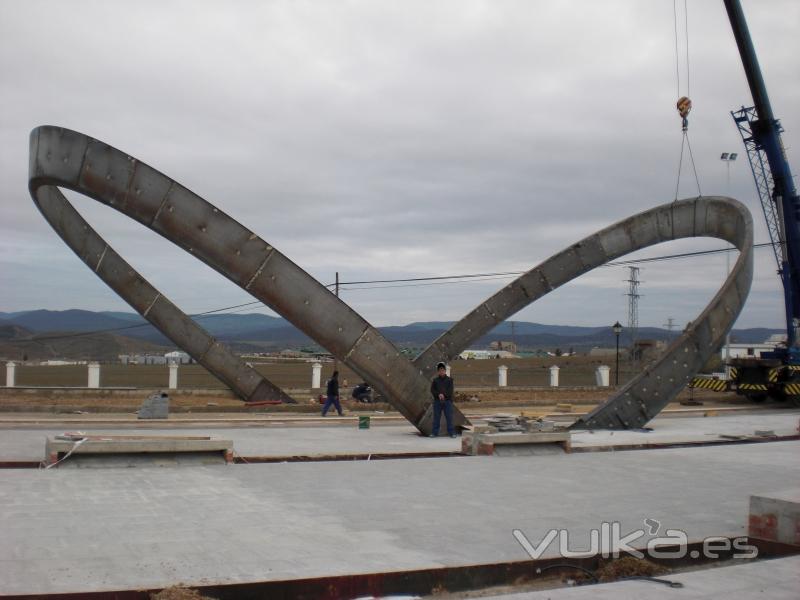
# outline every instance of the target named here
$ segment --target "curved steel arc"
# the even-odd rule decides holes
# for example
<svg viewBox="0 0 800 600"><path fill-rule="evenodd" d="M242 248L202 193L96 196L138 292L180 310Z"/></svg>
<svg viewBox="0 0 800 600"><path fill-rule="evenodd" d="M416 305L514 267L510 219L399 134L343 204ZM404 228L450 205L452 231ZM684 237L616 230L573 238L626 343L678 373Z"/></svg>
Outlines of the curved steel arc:
<svg viewBox="0 0 800 600"><path fill-rule="evenodd" d="M255 395L277 393L266 380L236 358L150 285L90 228L56 186L70 188L120 211L188 251L286 318L373 385L421 432L430 433L432 416L428 394L429 378L436 362L450 360L493 327L543 295L582 274L620 256L657 243L686 237L713 236L732 242L740 251L739 259L716 297L659 360L575 426L621 428L642 426L672 399L707 359L735 321L747 297L752 277L752 220L746 208L733 199L716 197L691 199L663 205L624 220L582 240L523 275L476 308L410 363L373 327L325 287L258 236L209 203L151 167L99 141L67 129L45 126L32 131L29 188L38 208L67 244L109 285L148 320L248 400ZM456 409L456 427L469 423Z"/></svg>
<svg viewBox="0 0 800 600"><path fill-rule="evenodd" d="M665 204L628 218L587 237L545 261L503 288L464 317L438 338L415 359L414 363L425 373L438 361L449 361L497 325L544 295L594 268L632 252L658 243L683 238L704 236L720 238L736 246L740 252L739 258L722 287L702 313L667 349L656 361L604 403L578 422L575 427L619 429L641 427L671 401L705 363L722 341L740 313L748 294L752 278L752 218L747 208L734 199L721 197L701 197Z"/></svg>
<svg viewBox="0 0 800 600"><path fill-rule="evenodd" d="M286 403L297 403L291 397L234 354L169 300L107 244L69 202L56 186L31 184L31 192L41 213L63 240L94 273L150 323L235 392L239 397L248 402L276 400Z"/></svg>
<svg viewBox="0 0 800 600"><path fill-rule="evenodd" d="M194 255L290 321L369 382L424 434L430 431L428 380L379 332L320 283L261 238L194 193L144 163L104 143L77 132L53 126L41 126L31 132L29 188L37 206L67 244L105 281L143 316L193 356L203 355L204 365L248 400L250 392L228 374L242 373L240 362L219 343L208 345L208 339L186 321L192 321L136 273L95 232L91 231L56 186L68 188L90 197L134 219ZM456 408L456 426L469 423Z"/></svg>

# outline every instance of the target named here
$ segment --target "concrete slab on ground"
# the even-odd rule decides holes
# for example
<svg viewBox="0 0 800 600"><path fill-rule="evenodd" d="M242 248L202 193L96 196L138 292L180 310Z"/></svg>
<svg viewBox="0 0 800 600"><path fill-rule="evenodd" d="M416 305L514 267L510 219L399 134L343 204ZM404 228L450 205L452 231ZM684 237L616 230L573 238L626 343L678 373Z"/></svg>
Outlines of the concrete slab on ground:
<svg viewBox="0 0 800 600"><path fill-rule="evenodd" d="M777 413L724 415L704 417L657 417L647 425L652 431L633 430L627 431L585 431L573 433L572 439L573 447L582 447L674 443L681 443L722 440L727 436L742 436L753 435L756 430L772 430L779 436L797 435L800 422L800 410Z"/></svg>
<svg viewBox="0 0 800 600"><path fill-rule="evenodd" d="M451 439L446 436L433 439L421 437L413 426L389 426L360 430L354 425L350 427L337 427L229 428L176 429L164 428L145 430L151 435L202 435L233 440L235 453L241 456L319 456L382 453L399 454L413 452L455 452L461 449L460 439ZM43 458L45 438L67 431L81 431L85 433L101 432L114 435L130 434L133 429L113 429L85 426L66 429L10 429L0 432L0 460L39 460Z"/></svg>
<svg viewBox="0 0 800 600"><path fill-rule="evenodd" d="M420 437L411 425L383 425L360 431L354 421L348 426L238 427L176 428L169 422L161 422L162 426L154 429L151 424L141 430L153 435L209 435L216 438L233 439L235 452L242 456L276 456L366 454L373 453L455 452L461 449L461 440L444 437L433 439ZM658 417L651 422L652 432L630 431L575 432L572 437L573 448L586 448L613 445L628 445L694 442L721 440L723 435L751 435L756 430L774 430L777 435L796 435L800 411L777 413L771 411L764 414L731 415L711 417ZM83 431L88 433L129 434L137 430L98 427L90 420L83 423L71 423L58 429L21 426L17 428L7 427L0 432L0 461L23 460L34 461L43 459L45 438L69 431Z"/></svg>
<svg viewBox="0 0 800 600"><path fill-rule="evenodd" d="M157 588L181 582L189 585L304 578L522 560L528 557L511 533L518 528L535 544L552 528L568 530L575 544L588 543L589 533L603 522L619 522L622 533L642 529L644 519L657 519L663 527L683 529L691 542L712 535L745 535L750 494L782 489L800 477L800 441L749 445L509 458L490 457L192 467L180 469L6 470L0 480L0 593L79 592L93 590ZM556 549L550 546L544 556L556 556Z"/></svg>
<svg viewBox="0 0 800 600"><path fill-rule="evenodd" d="M670 588L663 584L644 581L625 581L594 585L483 597L482 600L637 600L644 598L658 600L716 600L727 597L740 599L765 598L772 600L797 600L800 589L800 556L748 562L737 565L666 575L661 578L682 583L684 588Z"/></svg>

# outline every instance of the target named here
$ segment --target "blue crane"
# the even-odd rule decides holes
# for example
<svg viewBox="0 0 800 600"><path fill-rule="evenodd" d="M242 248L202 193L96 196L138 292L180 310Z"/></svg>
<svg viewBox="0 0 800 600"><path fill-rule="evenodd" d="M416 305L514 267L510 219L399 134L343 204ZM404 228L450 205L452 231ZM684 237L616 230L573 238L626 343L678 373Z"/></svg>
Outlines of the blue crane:
<svg viewBox="0 0 800 600"><path fill-rule="evenodd" d="M798 330L800 326L800 202L781 138L782 126L774 116L758 61L739 0L724 0L725 5L737 44L754 104L731 113L742 137L766 220L783 289L786 318L787 344L757 358L732 360L736 390L755 399L764 399L769 395L781 400L790 399L800 405L800 352Z"/></svg>

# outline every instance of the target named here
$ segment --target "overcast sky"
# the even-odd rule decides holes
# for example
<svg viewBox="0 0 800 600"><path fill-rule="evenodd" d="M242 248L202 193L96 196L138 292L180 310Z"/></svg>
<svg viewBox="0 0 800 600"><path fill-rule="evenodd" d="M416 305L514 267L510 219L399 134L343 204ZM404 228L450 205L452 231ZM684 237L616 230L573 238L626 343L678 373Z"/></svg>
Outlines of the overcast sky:
<svg viewBox="0 0 800 600"><path fill-rule="evenodd" d="M103 140L166 173L240 221L324 283L332 282L336 271L346 281L526 270L584 236L634 213L674 199L681 132L674 101L687 92L682 5L680 15L681 83L677 84L672 0L583 1L227 2L103 2L3 0L0 11L0 311L46 309L131 310L66 247L38 213L27 192L28 134L40 123L68 127ZM736 196L753 211L757 243L768 241L750 170L729 111L752 102L722 1L689 0L689 34L691 98L690 134L703 193ZM123 256L188 313L245 303L253 298L158 235L95 202L70 193L80 211ZM743 1L775 113L787 130L783 138L796 174L800 168L800 4L795 0ZM671 317L682 326L702 310L725 278L726 260L723 255L641 265L640 325L661 326ZM374 325L457 319L509 279L444 285L345 290L342 297ZM627 320L626 268L606 267L584 276L517 314L514 319L558 324L599 325ZM737 327L783 326L783 304L773 256L768 248L757 250L753 288ZM719 240L691 240L660 245L636 254L645 257L724 246ZM679 197L698 193L690 171L684 170ZM729 189L720 152L742 152L731 168Z"/></svg>

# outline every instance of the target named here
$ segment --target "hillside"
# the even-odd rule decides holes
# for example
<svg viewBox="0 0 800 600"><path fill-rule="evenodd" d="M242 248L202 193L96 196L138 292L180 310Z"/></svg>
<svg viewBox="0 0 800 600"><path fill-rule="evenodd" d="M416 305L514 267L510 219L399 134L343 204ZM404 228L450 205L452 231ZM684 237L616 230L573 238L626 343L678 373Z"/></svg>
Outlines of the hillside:
<svg viewBox="0 0 800 600"><path fill-rule="evenodd" d="M174 348L155 344L146 341L109 333L101 333L81 335L66 333L51 332L36 334L27 329L0 320L0 359L23 361L67 358L77 360L116 360L119 354L136 353L156 353L161 354Z"/></svg>
<svg viewBox="0 0 800 600"><path fill-rule="evenodd" d="M8 340L30 336L32 332L26 328L0 320L0 340Z"/></svg>
<svg viewBox="0 0 800 600"><path fill-rule="evenodd" d="M63 311L34 310L0 315L0 354L19 357L32 343L17 340L32 335L49 339L36 342L38 349L27 352L29 356L49 357L62 354L76 358L85 356L110 357L120 353L154 351L158 348L174 348L172 343L135 313L115 312L96 312L72 309ZM198 316L196 321L212 335L241 352L263 351L314 346L314 341L282 318L259 314L222 314ZM491 342L515 340L520 348L537 349L587 350L596 346L613 347L616 338L609 326L588 327L545 324L515 321L512 328L511 322L502 323L475 343L473 347L487 347ZM392 326L379 328L386 337L400 346L420 348L429 344L451 326L453 322L417 322L402 326ZM765 328L733 330L731 338L734 343L759 343L781 330ZM664 329L644 327L639 330L639 339L669 340L678 334ZM620 341L623 346L630 343L624 331ZM60 332L68 337L54 338ZM92 334L75 337L74 333L88 334Z"/></svg>

